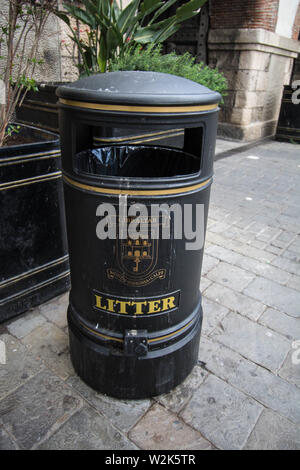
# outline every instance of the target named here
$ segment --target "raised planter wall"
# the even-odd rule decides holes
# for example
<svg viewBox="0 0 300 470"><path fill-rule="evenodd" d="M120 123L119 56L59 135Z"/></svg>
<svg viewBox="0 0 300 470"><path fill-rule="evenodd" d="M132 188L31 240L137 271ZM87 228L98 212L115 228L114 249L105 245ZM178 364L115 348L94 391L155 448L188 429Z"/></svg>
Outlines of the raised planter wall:
<svg viewBox="0 0 300 470"><path fill-rule="evenodd" d="M35 138L38 143L32 143L0 148L0 279L0 322L7 320L64 292L69 288L69 274L68 253L66 237L59 139L57 135L30 127L22 128L21 134Z"/></svg>
<svg viewBox="0 0 300 470"><path fill-rule="evenodd" d="M44 84L42 83L38 85L38 91L31 91L27 92L25 98L22 103L22 105L16 108L16 118L20 123L33 125L45 130L57 133L59 132L58 115L56 89L62 83L58 82Z"/></svg>

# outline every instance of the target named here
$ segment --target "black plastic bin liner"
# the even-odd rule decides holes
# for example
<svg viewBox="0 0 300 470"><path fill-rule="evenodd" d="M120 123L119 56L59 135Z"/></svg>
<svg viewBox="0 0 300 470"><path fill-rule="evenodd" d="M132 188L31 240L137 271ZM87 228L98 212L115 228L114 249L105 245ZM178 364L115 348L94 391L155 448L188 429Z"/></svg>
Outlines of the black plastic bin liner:
<svg viewBox="0 0 300 470"><path fill-rule="evenodd" d="M144 146L123 146L109 146L101 147L80 152L76 156L76 168L78 172L95 175L122 177L156 178L181 176L200 172L200 161L197 157L179 150L164 147Z"/></svg>

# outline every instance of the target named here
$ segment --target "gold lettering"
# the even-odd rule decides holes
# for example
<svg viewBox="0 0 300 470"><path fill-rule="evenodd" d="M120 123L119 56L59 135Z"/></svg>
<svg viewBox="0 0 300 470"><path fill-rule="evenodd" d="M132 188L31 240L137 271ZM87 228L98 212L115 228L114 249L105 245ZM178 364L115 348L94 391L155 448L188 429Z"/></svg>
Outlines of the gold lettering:
<svg viewBox="0 0 300 470"><path fill-rule="evenodd" d="M100 295L95 294L95 307L99 309L114 313L134 315L152 314L170 310L176 308L176 296L171 296L154 300L135 301L131 300L121 300L110 298L100 296Z"/></svg>
<svg viewBox="0 0 300 470"><path fill-rule="evenodd" d="M123 314L127 314L128 312L126 310L127 305L130 305L130 302L116 300L115 303L120 305L120 309L118 313Z"/></svg>
<svg viewBox="0 0 300 470"><path fill-rule="evenodd" d="M96 299L96 307L101 309L106 310L106 306L102 305L102 297L97 295L95 295Z"/></svg>
<svg viewBox="0 0 300 470"><path fill-rule="evenodd" d="M174 302L175 298L176 297L172 296L170 297L169 297L162 299L162 310L169 310L176 307Z"/></svg>
<svg viewBox="0 0 300 470"><path fill-rule="evenodd" d="M112 299L107 299L108 305L107 309L109 309L107 310L113 313L115 312L114 304L116 302Z"/></svg>
<svg viewBox="0 0 300 470"><path fill-rule="evenodd" d="M148 304L149 302L149 307L148 314L160 312L161 310L160 305L160 301L156 301L158 300L154 301L149 301Z"/></svg>
<svg viewBox="0 0 300 470"><path fill-rule="evenodd" d="M142 310L142 305L147 305L147 302L145 301L143 302L133 302L133 306L134 304L136 308L135 314L143 314L144 312Z"/></svg>

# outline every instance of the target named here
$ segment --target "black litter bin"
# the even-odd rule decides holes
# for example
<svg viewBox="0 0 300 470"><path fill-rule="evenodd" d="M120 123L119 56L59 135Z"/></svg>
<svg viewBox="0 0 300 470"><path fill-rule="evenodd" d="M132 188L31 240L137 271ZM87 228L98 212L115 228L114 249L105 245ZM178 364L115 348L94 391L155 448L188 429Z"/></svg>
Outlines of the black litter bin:
<svg viewBox="0 0 300 470"><path fill-rule="evenodd" d="M64 188L72 286L68 311L71 358L76 371L85 382L102 393L121 398L143 398L167 392L186 378L197 361L202 318L201 296L199 288L204 243L195 243L192 249L187 249L187 243L194 243L183 222L191 222L190 231L202 231L205 235L216 135L219 94L191 81L166 74L147 72L114 72L87 77L58 89Z"/></svg>

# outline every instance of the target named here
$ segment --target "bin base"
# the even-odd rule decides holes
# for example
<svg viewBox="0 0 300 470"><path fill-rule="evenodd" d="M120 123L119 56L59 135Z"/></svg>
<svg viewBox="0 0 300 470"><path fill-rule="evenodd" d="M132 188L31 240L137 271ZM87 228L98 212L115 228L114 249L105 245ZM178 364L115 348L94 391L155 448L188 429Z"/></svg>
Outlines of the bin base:
<svg viewBox="0 0 300 470"><path fill-rule="evenodd" d="M68 317L71 359L75 370L85 383L94 389L102 393L116 398L129 399L138 399L147 398L168 392L183 381L193 369L197 362L202 321L202 309L200 304L198 311L198 320L192 330L185 337L173 344L164 348L148 352L146 356L136 357L125 355L123 351L99 344L88 337L72 322L70 311L68 311Z"/></svg>

